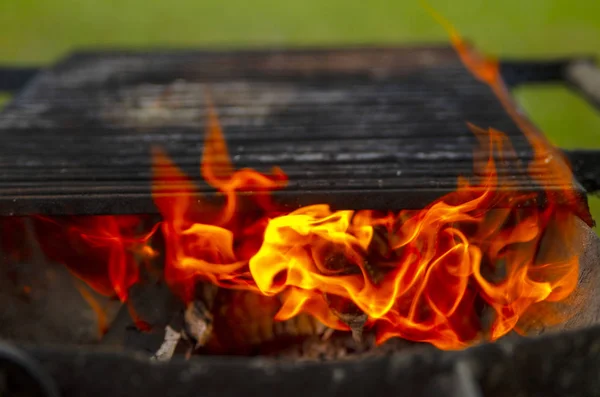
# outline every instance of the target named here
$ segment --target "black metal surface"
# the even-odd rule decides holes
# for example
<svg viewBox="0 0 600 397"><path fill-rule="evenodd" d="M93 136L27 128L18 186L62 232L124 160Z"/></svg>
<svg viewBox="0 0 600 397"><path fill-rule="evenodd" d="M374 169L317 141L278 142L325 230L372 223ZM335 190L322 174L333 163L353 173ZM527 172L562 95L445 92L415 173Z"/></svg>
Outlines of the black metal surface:
<svg viewBox="0 0 600 397"><path fill-rule="evenodd" d="M25 86L27 82L31 80L39 71L39 68L15 67L0 66L0 91L15 92L19 90Z"/></svg>
<svg viewBox="0 0 600 397"><path fill-rule="evenodd" d="M326 363L281 361L256 358L197 357L187 361L175 359L168 363L149 362L146 356L117 353L31 347L27 349L55 379L64 397L85 395L89 397L100 396L184 396L200 394L206 396L259 395L312 396L398 395L417 396L542 396L600 396L600 327L594 327L586 330L482 345L459 352L442 352L430 347L385 356Z"/></svg>
<svg viewBox="0 0 600 397"><path fill-rule="evenodd" d="M0 395L10 397L22 396L35 397L59 397L58 390L53 378L33 359L27 354L14 346L10 344L0 341Z"/></svg>
<svg viewBox="0 0 600 397"><path fill-rule="evenodd" d="M525 84L538 84L557 83L564 84L587 100L591 106L595 106L600 111L600 70L592 56L581 57L574 57L550 60L513 61L507 60L500 62L500 70L506 85L510 87L516 87Z"/></svg>
<svg viewBox="0 0 600 397"><path fill-rule="evenodd" d="M569 58L547 61L549 60L539 61L517 61L505 60L500 63L500 68L503 79L506 85L510 87L515 87L523 84L540 83L546 83L563 82L565 78L565 72L568 65L573 60Z"/></svg>
<svg viewBox="0 0 600 397"><path fill-rule="evenodd" d="M581 185L585 188L587 192L592 194L600 192L600 150L593 150L574 150L564 151L571 164L574 174Z"/></svg>
<svg viewBox="0 0 600 397"><path fill-rule="evenodd" d="M465 123L470 122L484 128L492 127L507 133L522 160L531 159L530 145L506 114L488 87L473 78L450 48L384 48L371 49L223 52L81 53L38 75L0 115L0 215L138 213L156 212L150 193L151 146L161 145L177 164L199 181L199 164L203 138L205 89L209 89L218 110L234 165L267 171L277 164L290 176L289 188L274 195L286 208L325 202L336 208L396 210L421 207L455 188L457 175L471 175L475 140ZM526 170L500 169L518 181L517 189L540 190L529 179ZM544 163L534 165L542 173L547 172ZM174 188L166 188L164 194L174 194ZM212 191L200 182L202 192Z"/></svg>

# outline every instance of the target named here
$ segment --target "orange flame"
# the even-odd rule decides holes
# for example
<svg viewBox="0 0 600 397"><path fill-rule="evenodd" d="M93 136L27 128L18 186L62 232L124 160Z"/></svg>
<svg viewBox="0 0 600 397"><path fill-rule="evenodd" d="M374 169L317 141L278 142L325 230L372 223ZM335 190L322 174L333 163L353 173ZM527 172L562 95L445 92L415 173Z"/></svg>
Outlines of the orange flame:
<svg viewBox="0 0 600 397"><path fill-rule="evenodd" d="M496 172L496 159L518 163L507 138L501 132L470 127L483 144L482 149L488 160L475 166L484 180L473 185L461 178L457 191L435 202L423 210L387 214L370 211L333 211L325 204L305 207L289 213L279 211L268 195L246 196L239 193L246 191L270 191L282 187L286 177L279 169L271 177L248 169L234 171L228 156L226 144L213 107L208 103L208 126L201 174L211 186L222 192L224 203L217 207L203 199L199 202L192 182L161 152L155 152L155 201L165 219L162 226L167 250L165 278L186 299L190 299L195 283L204 280L229 288L250 290L268 296L279 296L283 302L274 319L286 320L302 312L309 313L331 328L345 330L350 328L330 306L330 297L337 297L354 304L368 317L367 326L374 327L379 342L395 337L428 342L445 349L461 348L485 336L494 341L514 329L525 312L538 302L562 300L572 292L577 283L578 263L575 255L565 261L538 264L535 257L550 217L566 217L569 213L551 204L541 211L519 207L532 196L506 189L512 182L499 177ZM173 178L182 184L184 193L174 200L160 193ZM494 317L488 331L481 324L483 306L492 311ZM241 211L252 203L255 211ZM502 209L491 209L501 202L505 204Z"/></svg>
<svg viewBox="0 0 600 397"><path fill-rule="evenodd" d="M162 229L166 244L165 279L184 300L190 301L196 280L202 278L221 286L251 288L252 280L247 271L247 262L261 245L262 234L268 222L267 214L271 216L277 213L269 195L261 193L285 186L287 176L277 167L271 176L261 174L249 169L244 169L234 172L220 126L213 108L209 105L207 132L201 171L206 182L223 193L224 205L218 205L195 194L196 188L189 178L160 150L155 150L153 166L154 173L153 194L154 200L164 219ZM175 182L181 187L174 194L165 192ZM238 194L249 191L253 193L245 200Z"/></svg>
<svg viewBox="0 0 600 397"><path fill-rule="evenodd" d="M574 185L571 169L566 158L519 110L512 100L509 92L502 80L498 61L494 58L482 55L466 41L449 21L428 4L426 0L420 0L421 4L430 14L446 31L452 45L466 68L478 79L488 85L499 100L508 114L525 135L532 147L534 154L534 160L529 174L544 188L557 187L570 187ZM572 206L574 212L590 225L595 224L589 212L582 202L575 189L563 188L559 193L564 202ZM533 165L543 163L548 167L543 174L535 171Z"/></svg>

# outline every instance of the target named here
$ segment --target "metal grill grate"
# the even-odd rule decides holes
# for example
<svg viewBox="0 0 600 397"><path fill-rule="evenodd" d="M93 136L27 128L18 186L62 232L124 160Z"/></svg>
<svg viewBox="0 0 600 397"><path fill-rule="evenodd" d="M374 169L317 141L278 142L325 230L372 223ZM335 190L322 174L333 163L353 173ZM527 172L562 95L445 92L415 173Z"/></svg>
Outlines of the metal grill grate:
<svg viewBox="0 0 600 397"><path fill-rule="evenodd" d="M324 202L339 208L403 209L418 208L455 189L457 175L471 175L475 139L466 126L467 120L483 128L493 127L508 134L519 156L526 161L532 157L529 144L506 114L487 86L475 80L449 48L387 48L375 49L227 52L80 53L39 74L0 115L0 215L16 215L36 213L55 214L156 213L150 194L150 147L160 144L178 165L198 180L202 191L212 191L199 180L199 164L203 141L204 112L204 91L208 88L213 96L235 166L267 171L277 164L291 177L288 189L274 193L279 201L290 208ZM537 190L523 170L499 169L519 182L521 189ZM544 163L534 167L545 173Z"/></svg>

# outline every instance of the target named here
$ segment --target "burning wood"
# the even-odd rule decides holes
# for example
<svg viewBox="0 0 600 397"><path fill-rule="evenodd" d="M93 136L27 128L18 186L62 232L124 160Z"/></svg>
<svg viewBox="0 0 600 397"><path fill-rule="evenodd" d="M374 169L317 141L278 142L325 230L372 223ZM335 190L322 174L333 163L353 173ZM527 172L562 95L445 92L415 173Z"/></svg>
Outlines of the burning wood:
<svg viewBox="0 0 600 397"><path fill-rule="evenodd" d="M187 304L184 315L185 326L184 329L184 334L194 342L195 349L205 345L211 335L213 326L213 317L212 310L217 291L217 287L209 284L201 284L199 286L204 293L193 301Z"/></svg>
<svg viewBox="0 0 600 397"><path fill-rule="evenodd" d="M329 296L325 296L328 305L333 314L338 317L341 321L349 327L351 331L353 339L358 343L362 342L363 331L369 317L357 306L353 302L346 299L342 299L334 295Z"/></svg>
<svg viewBox="0 0 600 397"><path fill-rule="evenodd" d="M326 330L315 319L305 314L301 314L285 321L277 321L274 317L282 305L278 297L266 297L251 291L234 291L226 289L219 289L214 305L212 315L214 320L211 334L200 352L219 353L219 354L242 353L250 354L258 350L262 352L279 350L284 345L302 340L306 337L322 334Z"/></svg>

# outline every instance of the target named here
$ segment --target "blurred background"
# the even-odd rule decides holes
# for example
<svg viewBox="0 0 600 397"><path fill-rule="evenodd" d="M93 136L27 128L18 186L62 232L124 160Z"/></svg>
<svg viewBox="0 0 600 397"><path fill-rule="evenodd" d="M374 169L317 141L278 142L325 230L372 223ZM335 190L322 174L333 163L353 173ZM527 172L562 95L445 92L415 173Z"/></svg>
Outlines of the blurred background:
<svg viewBox="0 0 600 397"><path fill-rule="evenodd" d="M271 0L228 0L222 1L186 0L154 1L144 0L0 0L0 63L18 65L47 65L78 48L119 47L145 48L158 47L274 47L373 44L429 43L448 41L444 31L420 6L418 0L311 0L293 1ZM474 0L430 0L431 5L448 18L465 37L475 43L482 52L500 57L520 58L551 57L575 54L592 55L600 59L600 0L512 0L496 1ZM535 123L559 146L565 148L600 147L600 115L582 99L559 85L520 88L514 92L516 99ZM596 219L600 219L600 197L591 197L590 202ZM8 100L8 96L0 94L0 102Z"/></svg>

